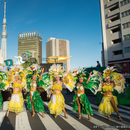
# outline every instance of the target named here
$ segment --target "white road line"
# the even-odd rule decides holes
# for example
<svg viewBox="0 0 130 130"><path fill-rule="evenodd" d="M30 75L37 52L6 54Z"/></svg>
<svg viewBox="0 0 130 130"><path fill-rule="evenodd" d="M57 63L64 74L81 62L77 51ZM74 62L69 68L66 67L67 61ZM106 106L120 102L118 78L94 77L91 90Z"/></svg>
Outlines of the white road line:
<svg viewBox="0 0 130 130"><path fill-rule="evenodd" d="M109 129L114 130L119 130L115 128L108 128L111 126L107 124L91 116L91 120L93 124L94 122L95 126L105 126L106 128L102 127L100 128L107 130L111 130ZM73 108L68 105L66 105L66 108L70 110L73 110L71 109ZM82 117L84 117L88 119L88 115L82 115Z"/></svg>
<svg viewBox="0 0 130 130"><path fill-rule="evenodd" d="M117 123L121 125L127 125L130 126L130 125L128 125L129 123L125 121L122 121L122 122L118 119L114 120L116 119L112 119L113 118L115 117L111 117L111 122L112 121ZM98 111L93 110L95 114L96 114L107 119L107 117L98 113ZM98 108L96 105L92 104L90 105L93 107ZM120 117L124 117L122 115L124 114L120 114L122 116ZM116 113L112 113L115 115L116 115ZM127 117L129 120L128 116ZM118 122L118 120L119 120L119 121Z"/></svg>
<svg viewBox="0 0 130 130"><path fill-rule="evenodd" d="M5 101L7 102L3 102L3 111L0 111L0 128L1 126L3 121L6 114L6 112L8 105L9 101Z"/></svg>
<svg viewBox="0 0 130 130"><path fill-rule="evenodd" d="M84 129L91 130L89 128L84 125L73 118L71 116L67 115L68 117L68 119L65 118L63 112L62 113L60 116L62 118L73 127L77 130L82 130L80 129L86 130ZM47 102L43 102L47 105L49 104Z"/></svg>
<svg viewBox="0 0 130 130"><path fill-rule="evenodd" d="M130 107L129 107L122 105L118 105L121 106L123 108L125 108L129 110L130 110Z"/></svg>
<svg viewBox="0 0 130 130"><path fill-rule="evenodd" d="M128 122L124 121L121 122L119 119L115 119L116 118L115 117L111 117L111 120L112 121L121 125L125 125L130 126L130 124ZM103 118L107 119L107 117L98 113L98 111L93 110L94 114L95 114ZM98 106L93 104L90 105L96 108L98 108ZM69 102L69 104L74 104L71 102ZM112 118L113 118L114 118L113 120ZM114 114L114 113L113 112L113 114ZM116 116L116 113L115 114Z"/></svg>
<svg viewBox="0 0 130 130"><path fill-rule="evenodd" d="M73 118L69 115L67 115L68 117L68 119L65 118L63 112L62 113L60 117L62 118L67 122L73 127L77 130L86 130L84 129L90 130L88 127L79 122L75 119Z"/></svg>
<svg viewBox="0 0 130 130"><path fill-rule="evenodd" d="M31 130L31 125L30 127L28 116L26 111L22 111L24 112L18 113L20 114L16 116L15 127L16 130ZM24 110L26 110L25 105L24 106Z"/></svg>
<svg viewBox="0 0 130 130"><path fill-rule="evenodd" d="M46 113L45 114L45 118L44 118L41 116L42 114L41 112L40 115L41 114L40 116L39 113L38 114L38 115L39 117L42 122L47 130L61 130L61 128L52 120L54 119L50 119L52 118Z"/></svg>
<svg viewBox="0 0 130 130"><path fill-rule="evenodd" d="M3 111L6 111L8 106L9 101L5 101L4 103L3 101Z"/></svg>
<svg viewBox="0 0 130 130"><path fill-rule="evenodd" d="M126 118L126 119L130 119L130 116L125 115L121 113L120 112L120 116ZM98 106L97 106L93 104L91 104L91 106L97 108L98 110ZM114 112L113 114L116 115L118 115ZM127 111L127 113L128 113L128 112Z"/></svg>
<svg viewBox="0 0 130 130"><path fill-rule="evenodd" d="M0 112L0 128L1 126L5 116L6 112Z"/></svg>

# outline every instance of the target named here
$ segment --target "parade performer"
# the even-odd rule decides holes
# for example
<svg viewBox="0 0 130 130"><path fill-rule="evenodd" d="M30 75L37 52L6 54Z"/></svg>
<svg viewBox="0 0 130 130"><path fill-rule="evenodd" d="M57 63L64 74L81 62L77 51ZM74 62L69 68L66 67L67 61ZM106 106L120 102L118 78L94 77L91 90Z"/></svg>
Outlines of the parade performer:
<svg viewBox="0 0 130 130"><path fill-rule="evenodd" d="M14 70L10 71L8 71L8 75L11 77L14 72L15 74L13 84L13 92L11 97L11 101L10 99L7 109L7 113L6 115L8 118L9 112L9 111L14 112L17 116L18 114L18 113L22 112L23 108L23 101L24 103L23 97L21 92L23 87L24 87L24 86L21 80L20 79L20 74L21 74L23 73L21 72L22 73L18 72L20 71L20 68L16 67L15 66Z"/></svg>
<svg viewBox="0 0 130 130"><path fill-rule="evenodd" d="M41 99L40 94L37 90L37 86L39 83L41 79L44 72L44 68L43 67L42 72L40 78L36 76L38 75L38 74L36 70L35 71L31 70L28 70L27 81L27 86L30 91L30 92L27 97L27 103L28 101L27 107L28 109L33 111L33 113L32 117L36 116L35 115L35 111L40 112L42 112L43 119L45 117L44 112L43 100ZM33 66L32 68L34 68ZM37 69L36 67L35 69Z"/></svg>
<svg viewBox="0 0 130 130"><path fill-rule="evenodd" d="M73 92L74 90L75 94L73 98L73 106L72 110L77 111L79 115L79 119L81 119L81 114L86 114L88 115L88 119L91 120L91 115L93 115L93 112L89 101L85 93L85 88L88 89L89 89L95 94L97 93L99 84L100 84L101 80L100 76L96 75L92 75L92 71L90 74L89 72L89 77L87 80L86 75L86 74L84 70L85 69L79 68L77 69L76 69L72 72L71 72L68 77L70 81L71 78L71 87L74 82L75 82L75 87L73 87Z"/></svg>
<svg viewBox="0 0 130 130"><path fill-rule="evenodd" d="M3 100L3 97L2 96L1 91L5 89L5 87L7 84L7 75L4 71L0 71L0 111L2 109L3 103L2 104Z"/></svg>
<svg viewBox="0 0 130 130"><path fill-rule="evenodd" d="M85 90L86 86L90 79L90 77L92 73L90 73L90 75L87 81L85 76L86 76L85 72L84 74L82 70L82 73L77 75L78 76L77 79L76 85L74 89L72 90L76 93L75 94L73 98L73 102L72 100L73 104L73 109L71 109L79 113L79 119L81 119L81 114L88 114L88 117L90 121L91 119L91 115L93 115L93 112L89 101L85 93Z"/></svg>
<svg viewBox="0 0 130 130"><path fill-rule="evenodd" d="M98 111L99 113L107 116L109 121L110 119L111 112L112 114L115 111L117 114L119 119L122 121L122 118L121 118L117 108L117 104L118 104L116 96L115 96L111 93L115 90L114 89L118 91L118 93L120 93L124 91L125 85L124 86L125 82L124 76L126 75L126 73L123 77L120 73L115 72L118 70L114 69L114 67L108 67L104 70L103 77L104 78L106 82L102 83L102 86L100 91L103 96L102 100L99 106ZM112 78L112 83L111 81Z"/></svg>
<svg viewBox="0 0 130 130"><path fill-rule="evenodd" d="M58 65L54 64L50 67L49 72L49 74L54 78L55 78L56 81L53 81L53 86L52 84L51 90L52 96L50 101L48 105L48 107L50 111L50 113L56 115L53 117L58 118L56 117L62 113L63 110L64 114L64 116L67 120L68 117L66 113L65 106L65 100L61 92L62 90L63 81L60 80L60 77L64 76L64 68L60 66L62 65L56 64Z"/></svg>

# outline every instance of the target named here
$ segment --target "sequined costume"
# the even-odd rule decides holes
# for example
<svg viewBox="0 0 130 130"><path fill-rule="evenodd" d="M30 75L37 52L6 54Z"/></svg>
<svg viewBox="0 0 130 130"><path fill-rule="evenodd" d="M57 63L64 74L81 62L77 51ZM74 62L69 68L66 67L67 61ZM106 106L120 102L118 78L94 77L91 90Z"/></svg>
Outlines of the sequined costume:
<svg viewBox="0 0 130 130"><path fill-rule="evenodd" d="M43 100L41 99L40 94L38 91L31 91L31 89L27 97L27 103L28 101L27 108L30 110L32 110L32 105L30 95L30 93L33 97L32 98L34 106L34 109L38 112L44 112ZM35 86L36 86L36 84L36 83L32 85ZM31 87L31 84L30 85Z"/></svg>
<svg viewBox="0 0 130 130"><path fill-rule="evenodd" d="M87 88L86 83L85 81L81 84L78 83L76 87L75 86L74 91L76 91L76 94L74 95L73 99L72 103L73 101L73 109L71 109L77 112L78 112L78 108L77 99L78 97L80 101L81 110L81 114L84 114L93 115L93 112L89 101L85 93L81 93L83 92L79 93L77 92L78 90L82 90L86 88ZM80 87L77 86L80 85Z"/></svg>
<svg viewBox="0 0 130 130"><path fill-rule="evenodd" d="M112 115L110 114L114 112L114 108L112 107L111 102L110 103L112 96L114 98L115 104L117 108L117 103L118 105L116 96L110 95L105 95L102 99L102 100L99 106L98 111L99 113L107 116ZM109 85L104 85L103 87L103 91L106 92L108 91L113 92L114 90L111 84Z"/></svg>
<svg viewBox="0 0 130 130"><path fill-rule="evenodd" d="M10 99L7 110L11 111L12 112L18 113L22 112L23 108L23 101L24 103L23 98L21 91L17 92L13 92L11 97L11 101ZM13 83L13 89L18 88L22 89L23 87L23 85L19 83Z"/></svg>
<svg viewBox="0 0 130 130"><path fill-rule="evenodd" d="M49 109L51 114L60 115L61 114L63 109L65 105L65 100L61 92L59 93L57 93L53 92L53 94L49 103L48 106ZM62 86L58 84L53 83L55 84L52 86L52 91L57 90L62 91Z"/></svg>

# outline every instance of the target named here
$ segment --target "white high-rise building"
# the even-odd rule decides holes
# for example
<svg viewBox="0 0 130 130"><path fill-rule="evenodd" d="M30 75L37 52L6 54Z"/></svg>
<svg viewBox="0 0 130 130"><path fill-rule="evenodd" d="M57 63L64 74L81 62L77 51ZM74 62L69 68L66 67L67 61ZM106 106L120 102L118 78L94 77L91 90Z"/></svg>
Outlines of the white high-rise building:
<svg viewBox="0 0 130 130"><path fill-rule="evenodd" d="M123 73L128 72L126 73L130 73L130 0L100 0L101 17L102 27L103 45L103 53L102 57L104 58L103 61L103 66L113 66L118 65L122 67Z"/></svg>
<svg viewBox="0 0 130 130"><path fill-rule="evenodd" d="M5 59L6 61L6 41L8 34L6 32L6 24L7 26L6 19L6 2L4 2L4 13L3 24L2 22L3 27L1 35L2 40L1 47L1 55L3 58L3 63Z"/></svg>
<svg viewBox="0 0 130 130"><path fill-rule="evenodd" d="M63 56L67 57L70 56L69 45L69 41L67 40L58 39L54 38L49 38L47 42L46 43L46 58L48 58L50 56ZM67 73L70 69L70 59L69 59L65 61L60 62L63 63L66 65L66 71Z"/></svg>

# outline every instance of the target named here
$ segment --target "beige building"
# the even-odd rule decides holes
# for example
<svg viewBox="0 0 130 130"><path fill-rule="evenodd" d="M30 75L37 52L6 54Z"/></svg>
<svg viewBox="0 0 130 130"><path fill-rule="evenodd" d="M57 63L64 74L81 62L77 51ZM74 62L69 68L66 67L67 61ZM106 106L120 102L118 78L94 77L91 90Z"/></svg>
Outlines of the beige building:
<svg viewBox="0 0 130 130"><path fill-rule="evenodd" d="M63 56L67 57L70 56L69 47L69 41L67 40L58 39L54 38L49 38L47 42L46 43L46 58L48 58L50 56ZM70 69L70 59L68 59L68 60L60 62L60 63L64 63L66 67L66 71L67 73Z"/></svg>
<svg viewBox="0 0 130 130"><path fill-rule="evenodd" d="M34 56L37 60L39 65L40 64L42 63L42 38L41 34L40 34L36 31L31 31L33 32L28 32L20 33L18 36L18 56L23 56L21 55L27 51L31 54L30 57L32 54L31 50L32 51L35 51Z"/></svg>
<svg viewBox="0 0 130 130"><path fill-rule="evenodd" d="M122 66L124 74L125 72L130 73L130 0L100 0L101 17L102 27L103 45L103 56L101 57L105 58L103 60L103 66L108 66L118 65Z"/></svg>

